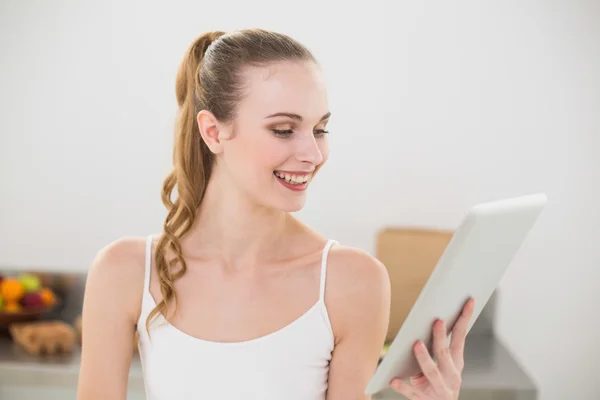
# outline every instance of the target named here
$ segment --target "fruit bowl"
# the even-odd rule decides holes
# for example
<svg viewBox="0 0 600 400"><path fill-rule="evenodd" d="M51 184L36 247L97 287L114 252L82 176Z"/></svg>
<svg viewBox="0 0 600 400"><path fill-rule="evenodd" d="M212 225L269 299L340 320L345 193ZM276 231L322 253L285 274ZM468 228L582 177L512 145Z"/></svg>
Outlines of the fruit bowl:
<svg viewBox="0 0 600 400"><path fill-rule="evenodd" d="M51 288L42 286L41 280L34 274L21 273L22 274L10 276L0 276L0 328L7 328L10 324L18 322L27 322L40 319L42 316L54 310L58 305L58 299Z"/></svg>
<svg viewBox="0 0 600 400"><path fill-rule="evenodd" d="M54 310L58 304L54 304L56 305L43 308L33 308L23 309L19 311L11 312L6 312L0 309L0 328L6 328L14 323L29 322L34 321L40 319L44 315Z"/></svg>

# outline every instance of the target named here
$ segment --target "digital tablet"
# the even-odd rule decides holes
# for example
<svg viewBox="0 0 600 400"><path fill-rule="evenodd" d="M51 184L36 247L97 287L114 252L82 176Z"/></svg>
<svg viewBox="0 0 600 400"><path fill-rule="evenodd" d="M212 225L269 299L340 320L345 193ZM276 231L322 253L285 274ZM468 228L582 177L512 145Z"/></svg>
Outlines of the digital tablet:
<svg viewBox="0 0 600 400"><path fill-rule="evenodd" d="M475 309L468 328L470 330L499 283L538 217L547 202L546 194L534 194L525 196L479 204L470 209L454 233L433 271L422 290L365 390L365 394L371 395L389 387L392 380L397 377L406 379L421 372L419 365L413 352L414 343L419 339L424 341L431 353L434 321L439 318L446 322L450 336L452 327L461 313L463 307L470 297L475 298Z"/></svg>

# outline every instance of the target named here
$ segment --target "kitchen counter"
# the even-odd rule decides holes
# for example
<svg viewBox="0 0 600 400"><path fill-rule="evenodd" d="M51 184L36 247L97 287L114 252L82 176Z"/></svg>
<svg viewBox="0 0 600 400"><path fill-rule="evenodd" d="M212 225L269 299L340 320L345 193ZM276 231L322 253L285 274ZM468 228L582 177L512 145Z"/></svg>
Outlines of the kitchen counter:
<svg viewBox="0 0 600 400"><path fill-rule="evenodd" d="M55 400L75 399L76 395L81 357L81 347L77 344L73 352L68 354L40 357L31 356L15 345L9 337L0 335L0 400L17 399L21 400L36 399ZM128 400L145 400L142 371L139 356L135 353L132 360L129 377Z"/></svg>
<svg viewBox="0 0 600 400"><path fill-rule="evenodd" d="M463 373L463 388L461 392L460 400L537 400L537 390L534 383L503 345L494 335L493 324L494 296L492 298L468 334L465 350L465 369ZM76 346L72 354L42 358L30 356L14 345L7 333L3 335L0 331L0 400L40 400L56 400L75 399L80 365L80 347ZM71 324L81 312L85 281L85 274L69 274L59 273L66 285L60 295L63 300L62 307L54 312L45 316L45 319L58 319ZM128 400L145 400L142 371L139 356L134 353L129 376ZM373 400L399 400L405 398L389 389L373 396Z"/></svg>
<svg viewBox="0 0 600 400"><path fill-rule="evenodd" d="M536 385L501 342L492 335L485 335L472 335L468 336L465 348L465 366L462 377L463 381L460 400L538 400ZM373 396L373 400L397 400L405 398L389 389Z"/></svg>
<svg viewBox="0 0 600 400"><path fill-rule="evenodd" d="M460 400L502 400L537 400L537 391L535 385L502 344L491 335L469 335L465 351L465 369L463 375L463 388ZM62 393L62 398L74 398L78 377L80 361L80 351L78 346L72 354L42 358L29 356L20 349L15 347L9 338L0 338L0 388L13 388L13 393L17 389L35 391L45 390L44 398L50 398L46 393L53 391ZM129 380L130 398L143 399L143 380L139 356L135 354L132 361ZM404 398L389 389L374 396L374 400L391 400ZM0 390L0 399L9 398Z"/></svg>

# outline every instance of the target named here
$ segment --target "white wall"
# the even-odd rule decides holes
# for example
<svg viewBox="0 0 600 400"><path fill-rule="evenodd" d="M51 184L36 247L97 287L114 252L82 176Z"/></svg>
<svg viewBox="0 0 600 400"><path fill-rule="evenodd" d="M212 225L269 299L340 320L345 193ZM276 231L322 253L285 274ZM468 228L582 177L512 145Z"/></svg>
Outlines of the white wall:
<svg viewBox="0 0 600 400"><path fill-rule="evenodd" d="M600 162L594 155L600 148L600 9L596 1L461 3L384 2L377 0L367 8L321 2L296 4L292 12L280 12L281 5L258 7L256 2L209 4L191 1L149 4L145 2L31 2L5 1L0 4L1 89L0 94L0 265L85 270L98 247L121 235L142 235L160 230L164 212L158 194L170 162L174 111L174 75L183 52L193 37L204 30L259 26L290 33L311 47L327 70L332 111L331 160L313 187L310 201L300 217L337 240L373 251L375 231L388 224L414 224L448 228L455 227L467 207L480 201L539 191L547 192L551 202L502 283L497 332L542 387L542 400L600 398L596 369L599 352L592 349L600 330L591 307L598 304L600 253L595 246L600 222Z"/></svg>
<svg viewBox="0 0 600 400"><path fill-rule="evenodd" d="M377 211L397 223L405 222L453 225L464 208L477 201L543 190L549 195L550 203L502 283L498 305L497 332L540 384L543 399L600 399L597 339L600 335L597 307L600 284L600 253L598 249L600 218L600 161L597 156L600 146L600 2L498 2L493 6L480 1L458 6L456 2L396 7L395 12L386 12L386 32L390 48L384 57L386 70L385 123L386 163L389 167L387 197Z"/></svg>

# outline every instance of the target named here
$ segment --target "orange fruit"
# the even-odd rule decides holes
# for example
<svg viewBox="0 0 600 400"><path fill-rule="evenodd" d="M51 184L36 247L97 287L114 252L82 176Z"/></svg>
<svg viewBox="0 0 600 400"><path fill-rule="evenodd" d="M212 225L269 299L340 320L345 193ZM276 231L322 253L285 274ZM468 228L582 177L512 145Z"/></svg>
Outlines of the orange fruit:
<svg viewBox="0 0 600 400"><path fill-rule="evenodd" d="M44 304L44 305L48 306L53 305L56 303L56 297L52 290L49 288L42 288L39 293L41 297Z"/></svg>
<svg viewBox="0 0 600 400"><path fill-rule="evenodd" d="M10 302L6 302L6 304L4 306L3 311L8 313L15 312L19 312L21 309L20 303L12 301Z"/></svg>
<svg viewBox="0 0 600 400"><path fill-rule="evenodd" d="M12 302L18 302L23 296L25 292L25 288L20 281L14 278L5 278L0 284L0 294L4 299L7 303Z"/></svg>

